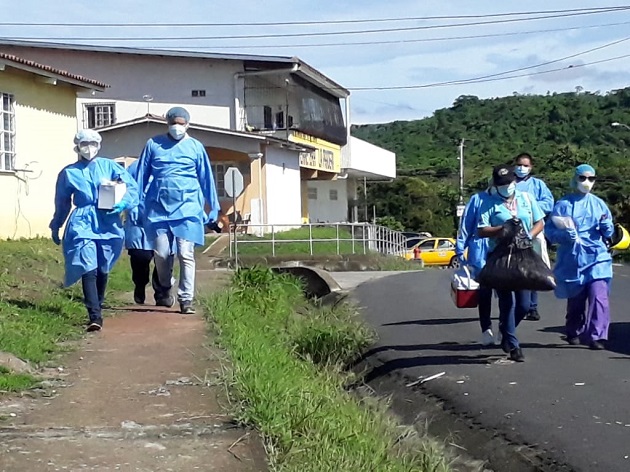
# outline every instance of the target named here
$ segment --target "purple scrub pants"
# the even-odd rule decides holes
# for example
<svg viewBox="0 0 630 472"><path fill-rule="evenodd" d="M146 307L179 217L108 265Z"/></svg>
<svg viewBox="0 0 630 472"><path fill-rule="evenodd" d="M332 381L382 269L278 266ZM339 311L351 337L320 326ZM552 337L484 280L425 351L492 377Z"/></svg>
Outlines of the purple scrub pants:
<svg viewBox="0 0 630 472"><path fill-rule="evenodd" d="M610 320L609 295L609 282L606 280L596 280L584 286L581 292L576 296L568 299L567 305L566 324L566 331L567 337L578 337L584 342L590 342L608 339L608 331Z"/></svg>

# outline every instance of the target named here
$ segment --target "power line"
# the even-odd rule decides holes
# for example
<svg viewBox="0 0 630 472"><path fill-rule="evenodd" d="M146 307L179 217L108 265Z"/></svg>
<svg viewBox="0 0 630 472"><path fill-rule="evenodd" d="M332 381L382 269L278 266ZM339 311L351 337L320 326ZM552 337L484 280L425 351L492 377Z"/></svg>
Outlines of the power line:
<svg viewBox="0 0 630 472"><path fill-rule="evenodd" d="M77 23L58 23L0 22L0 26L55 27L173 27L191 27L256 26L282 26L348 24L367 23L417 21L462 19L485 18L495 18L511 16L518 16L561 13L576 13L583 12L592 13L609 12L629 9L630 5L568 9L515 12L488 14L453 15L439 16L408 17L363 19L331 20L305 21L270 22L226 23Z"/></svg>
<svg viewBox="0 0 630 472"><path fill-rule="evenodd" d="M260 45L256 44L246 45L224 46L195 46L194 49L241 49L264 48L294 48L340 46L374 45L387 44L395 44L416 43L458 40L481 39L485 38L515 36L521 35L568 31L597 28L626 25L630 24L630 21L622 22L593 25L588 25L560 28L532 30L516 32L496 33L492 33L476 35L458 36L430 38L392 40L355 42L324 43L314 44L308 44ZM165 49L174 50L178 50L169 46Z"/></svg>
<svg viewBox="0 0 630 472"><path fill-rule="evenodd" d="M540 20L572 17L629 10L630 6L611 10L580 12L539 16L524 18L513 18L507 19L438 25L373 29L344 31L265 34L218 36L161 37L131 37L117 38L109 36L105 37L41 37L25 36L5 38L15 40L30 40L63 41L71 40L80 41L153 41L220 40L251 39L301 37L327 36L350 35L384 33L428 30L474 26L481 26Z"/></svg>
<svg viewBox="0 0 630 472"><path fill-rule="evenodd" d="M518 75L508 75L515 73L538 68L568 60L622 43L630 40L630 36L569 55L551 60L532 65L487 75L479 76L466 79L461 79L417 85L394 86L372 87L347 87L346 89L354 92L363 91L398 90L403 90L429 88L444 86L473 84L482 83L543 74L565 70L569 68L576 68L622 59L630 56L629 54L587 63L572 65L565 67L542 71ZM269 89L274 89L278 87L263 87L256 86L247 88L260 90Z"/></svg>
<svg viewBox="0 0 630 472"><path fill-rule="evenodd" d="M468 84L491 82L523 77L527 77L561 71L574 68L579 68L622 59L630 57L630 54L622 55L582 64L571 65L564 67L531 73L514 75L505 77L498 77L478 79L465 79L453 81L432 83L428 84L403 86L366 87L348 87L347 89L351 91L369 91L392 90L403 90L429 88L441 86L459 85Z"/></svg>
<svg viewBox="0 0 630 472"><path fill-rule="evenodd" d="M626 37L609 43L563 57L540 63L533 65L510 70L498 73L486 75L468 79L444 82L444 85L454 84L459 85L459 84L474 83L480 80L489 79L527 70L530 70L575 58L587 54L613 46L630 40L630 37Z"/></svg>

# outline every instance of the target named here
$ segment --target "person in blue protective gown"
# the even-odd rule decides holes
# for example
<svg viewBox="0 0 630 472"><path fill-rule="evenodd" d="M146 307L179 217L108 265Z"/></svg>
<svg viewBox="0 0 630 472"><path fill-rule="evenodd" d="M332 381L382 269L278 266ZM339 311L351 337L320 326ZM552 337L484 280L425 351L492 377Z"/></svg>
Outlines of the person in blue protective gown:
<svg viewBox="0 0 630 472"><path fill-rule="evenodd" d="M456 241L456 254L461 264L466 265L471 269L471 274L474 278L485 265L488 249L488 239L479 237L477 229L481 216L482 204L490 198L490 189L474 194L467 204L463 212ZM478 312L481 329L481 345L489 346L495 343L491 320L492 290L486 287L480 286L478 292Z"/></svg>
<svg viewBox="0 0 630 472"><path fill-rule="evenodd" d="M81 279L86 309L89 317L87 331L98 331L103 327L102 310L109 273L122 251L124 234L120 212L135 207L138 203L137 184L124 168L112 160L96 156L100 149L101 137L97 132L89 129L80 131L75 136L75 150L80 156L78 161L65 167L58 175L55 197L55 212L50 225L53 240L57 245L62 244L65 264L65 286L70 286ZM97 209L99 186L103 181L123 181L126 185L126 192L121 201L110 210ZM63 238L58 235L65 222ZM71 211L73 203L75 208Z"/></svg>
<svg viewBox="0 0 630 472"><path fill-rule="evenodd" d="M591 349L600 350L605 348L604 343L607 339L610 320L609 291L613 274L612 257L605 242L614 234L614 226L611 213L604 201L591 193L596 179L595 169L589 165L583 164L576 168L571 184L574 191L557 202L545 227L547 236L552 243L558 244L557 256L554 270L557 286L554 292L558 298L567 299L566 328L567 343L574 345L584 343L589 345Z"/></svg>
<svg viewBox="0 0 630 472"><path fill-rule="evenodd" d="M494 168L492 177L494 190L493 195L482 205L478 231L480 237L490 238L489 245L489 255L496 247L496 238L500 237L504 230L504 224L513 218L521 221L523 227L533 239L544 229L544 214L535 200L527 194L516 189L516 177L513 167L501 165ZM509 291L505 290L497 290L499 301L499 329L501 336L501 346L511 359L517 362L524 362L524 357L516 335L516 328L528 313L531 295L528 290Z"/></svg>
<svg viewBox="0 0 630 472"><path fill-rule="evenodd" d="M132 280L134 284L134 301L138 304L144 304L146 299L146 287L150 281L151 271L151 263L153 259L153 246L147 237L142 225L144 212L143 205L141 204L127 212L124 219L125 239L125 246L128 252L132 274ZM136 160L131 164L127 170L131 176L135 179L137 175L138 161ZM154 267L153 274L153 283L155 284L157 280L157 274Z"/></svg>
<svg viewBox="0 0 630 472"><path fill-rule="evenodd" d="M534 161L531 155L527 153L521 153L515 159L516 189L522 192L526 192L534 198L545 215L547 215L552 211L554 204L554 198L548 187L543 180L532 175ZM538 309L538 291L530 291L530 306L529 311L525 318L526 320L535 321L540 321L540 315ZM547 251L547 246L544 232L540 232L535 241L535 248L540 254L545 262L550 266Z"/></svg>
<svg viewBox="0 0 630 472"><path fill-rule="evenodd" d="M168 133L149 139L139 159L137 179L140 188L145 190L142 200L144 205L144 227L148 239L153 244L158 283L154 285L156 306L174 306L175 300L172 294L174 255L176 251L180 264L180 276L177 296L182 314L191 314L195 312L193 304L195 276L195 258L194 249L196 245L204 245L204 225L216 220L220 208L209 158L202 143L188 135L187 130L190 118L189 114L183 107L173 107L166 113ZM206 202L210 213L205 213Z"/></svg>

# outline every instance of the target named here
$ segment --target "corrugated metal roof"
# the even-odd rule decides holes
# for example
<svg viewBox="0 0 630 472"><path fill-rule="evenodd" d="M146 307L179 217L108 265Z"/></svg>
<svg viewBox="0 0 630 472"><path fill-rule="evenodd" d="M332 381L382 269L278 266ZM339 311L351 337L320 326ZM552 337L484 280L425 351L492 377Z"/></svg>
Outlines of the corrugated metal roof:
<svg viewBox="0 0 630 472"><path fill-rule="evenodd" d="M30 60L25 59L11 54L4 53L0 51L0 60L14 64L25 66L46 72L46 75L53 75L63 79L65 78L70 79L74 82L78 82L86 85L95 86L104 89L110 86L103 82L72 73Z"/></svg>
<svg viewBox="0 0 630 472"><path fill-rule="evenodd" d="M28 47L85 51L146 55L199 58L252 61L292 63L295 58L284 56L271 56L248 54L239 54L187 51L167 49L106 46L80 44L47 42L43 41L26 41L20 40L0 39L0 45L23 47Z"/></svg>
<svg viewBox="0 0 630 472"><path fill-rule="evenodd" d="M266 142L272 144L277 144L297 150L303 149L306 150L315 150L312 146L301 144L297 144L280 138L242 131L238 131L207 125L195 123L188 123L189 128L202 131L227 135ZM166 119L162 116L149 114L122 122L117 123L94 129L100 133L106 133L113 130L125 128L147 123L166 124Z"/></svg>

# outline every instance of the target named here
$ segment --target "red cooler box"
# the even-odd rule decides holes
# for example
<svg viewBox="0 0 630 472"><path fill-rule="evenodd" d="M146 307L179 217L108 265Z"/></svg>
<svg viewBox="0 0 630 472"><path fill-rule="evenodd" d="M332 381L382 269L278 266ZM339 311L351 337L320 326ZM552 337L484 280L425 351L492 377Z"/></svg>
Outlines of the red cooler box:
<svg viewBox="0 0 630 472"><path fill-rule="evenodd" d="M479 285L472 277L468 268L465 266L456 271L451 278L451 296L457 308L476 308L478 305L478 293Z"/></svg>

